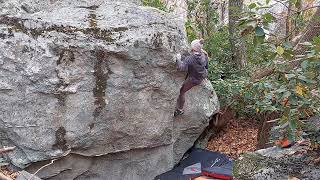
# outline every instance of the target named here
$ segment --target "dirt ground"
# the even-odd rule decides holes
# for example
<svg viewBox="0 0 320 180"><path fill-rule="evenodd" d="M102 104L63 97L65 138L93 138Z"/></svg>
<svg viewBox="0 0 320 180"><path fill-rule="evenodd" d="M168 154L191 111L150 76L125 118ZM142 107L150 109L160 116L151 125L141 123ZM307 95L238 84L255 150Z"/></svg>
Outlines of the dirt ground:
<svg viewBox="0 0 320 180"><path fill-rule="evenodd" d="M258 142L258 137L259 125L257 121L253 119L231 119L227 125L214 137L210 140L206 148L211 151L217 151L225 154L231 158L236 159L242 154L248 152L252 152L256 150Z"/></svg>

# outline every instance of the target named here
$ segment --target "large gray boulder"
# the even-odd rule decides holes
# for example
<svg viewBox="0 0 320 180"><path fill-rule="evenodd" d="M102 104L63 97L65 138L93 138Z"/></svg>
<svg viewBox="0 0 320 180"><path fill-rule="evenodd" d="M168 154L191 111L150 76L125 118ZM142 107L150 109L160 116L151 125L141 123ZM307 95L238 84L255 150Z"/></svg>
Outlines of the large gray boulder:
<svg viewBox="0 0 320 180"><path fill-rule="evenodd" d="M20 171L22 172L19 172L16 178L16 180L41 180L41 179L34 175L29 173L30 172L24 171Z"/></svg>
<svg viewBox="0 0 320 180"><path fill-rule="evenodd" d="M236 162L234 168L234 173L235 179L244 180L287 180L293 177L303 180L314 180L320 178L320 170L319 165L314 164L313 161L316 156L311 153L307 153L309 147L303 146L295 145L290 148L283 149L276 147L271 147L266 149L262 149L252 153L246 154L239 158Z"/></svg>
<svg viewBox="0 0 320 180"><path fill-rule="evenodd" d="M217 96L208 81L190 91L187 96L186 111L184 115L178 118L173 118L175 102L185 75L176 71L174 61L174 54L186 46L184 25L173 16L152 8L139 6L139 1L70 1L62 1L0 0L0 132L1 146L16 146L17 150L10 154L9 158L14 165L33 173L37 168L53 159L58 159L37 174L40 178L61 179L151 179L156 175L170 169L192 145L208 124L210 117L219 110Z"/></svg>

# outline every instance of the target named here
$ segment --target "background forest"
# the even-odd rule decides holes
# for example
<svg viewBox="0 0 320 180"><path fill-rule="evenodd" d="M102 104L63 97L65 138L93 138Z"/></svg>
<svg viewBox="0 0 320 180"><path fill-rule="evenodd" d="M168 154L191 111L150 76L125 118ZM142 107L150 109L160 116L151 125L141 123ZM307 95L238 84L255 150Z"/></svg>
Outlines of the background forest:
<svg viewBox="0 0 320 180"><path fill-rule="evenodd" d="M319 2L311 0L276 0L254 1L232 0L228 1L202 0L175 1L145 0L143 4L155 7L168 12L175 12L184 18L189 42L198 37L206 40L205 48L211 57L209 78L218 94L220 102L225 109L231 107L239 117L254 117L261 120L272 113L277 115L271 121L277 123L277 128L282 135L294 141L311 132L307 122L310 117L319 115L320 109L319 81L320 77L320 12ZM319 143L319 139L314 140Z"/></svg>

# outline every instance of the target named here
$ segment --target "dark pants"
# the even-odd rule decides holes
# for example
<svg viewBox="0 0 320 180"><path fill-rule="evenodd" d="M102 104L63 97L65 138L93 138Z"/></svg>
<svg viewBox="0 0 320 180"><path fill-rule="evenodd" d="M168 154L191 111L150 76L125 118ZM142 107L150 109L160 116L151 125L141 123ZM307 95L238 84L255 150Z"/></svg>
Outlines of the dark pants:
<svg viewBox="0 0 320 180"><path fill-rule="evenodd" d="M202 83L200 82L198 83L194 82L190 79L186 79L183 84L180 90L180 93L178 98L177 101L176 109L183 109L185 101L185 93L191 89L191 88L200 84Z"/></svg>

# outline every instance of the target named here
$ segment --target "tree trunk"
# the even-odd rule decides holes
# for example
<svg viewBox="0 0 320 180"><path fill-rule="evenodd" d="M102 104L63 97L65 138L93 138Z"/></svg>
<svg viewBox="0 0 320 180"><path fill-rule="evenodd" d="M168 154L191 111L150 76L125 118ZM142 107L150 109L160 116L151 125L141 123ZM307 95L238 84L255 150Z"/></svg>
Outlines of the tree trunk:
<svg viewBox="0 0 320 180"><path fill-rule="evenodd" d="M223 1L221 4L221 20L220 18L221 24L224 24L225 20L226 6L226 2Z"/></svg>
<svg viewBox="0 0 320 180"><path fill-rule="evenodd" d="M246 49L245 44L243 40L239 35L237 27L237 22L240 17L239 17L243 7L243 0L229 0L229 30L231 50L233 54L232 57L233 63L236 68L241 69L245 67L246 65Z"/></svg>
<svg viewBox="0 0 320 180"><path fill-rule="evenodd" d="M293 22L294 26L294 29L292 35L292 37L294 37L298 35L300 30L298 27L298 20L296 19L295 18ZM299 0L301 1L298 1L299 5L298 8L295 9L298 11L297 15L300 16L304 13L301 12L303 4L303 0Z"/></svg>
<svg viewBox="0 0 320 180"><path fill-rule="evenodd" d="M291 14L292 4L290 1L289 4L287 11L286 24L286 37L288 37L288 41L290 39L289 34L290 34L292 25L291 24Z"/></svg>

